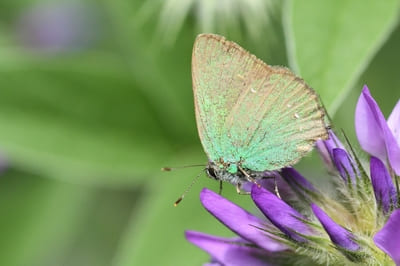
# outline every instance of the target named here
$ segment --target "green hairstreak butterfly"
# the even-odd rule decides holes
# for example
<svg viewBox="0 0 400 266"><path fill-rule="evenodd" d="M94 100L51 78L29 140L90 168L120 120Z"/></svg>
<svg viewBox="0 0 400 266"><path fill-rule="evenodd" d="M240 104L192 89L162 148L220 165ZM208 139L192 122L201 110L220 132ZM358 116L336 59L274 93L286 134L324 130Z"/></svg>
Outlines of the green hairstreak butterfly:
<svg viewBox="0 0 400 266"><path fill-rule="evenodd" d="M209 160L206 170L208 176L217 180L230 182L239 188L244 182L253 181L265 177L265 173L293 165L312 149L316 141L320 139L327 139L328 135L324 117L325 112L317 94L300 78L284 67L268 65L245 50L237 44L227 40L222 36L211 34L200 34L195 40L192 57L192 77L197 127L201 142Z"/></svg>

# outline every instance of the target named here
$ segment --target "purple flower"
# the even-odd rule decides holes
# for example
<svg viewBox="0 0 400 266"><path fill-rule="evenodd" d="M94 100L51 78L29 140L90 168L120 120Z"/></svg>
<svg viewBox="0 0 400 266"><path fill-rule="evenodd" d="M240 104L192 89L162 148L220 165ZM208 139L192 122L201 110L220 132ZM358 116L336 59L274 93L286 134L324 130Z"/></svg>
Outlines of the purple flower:
<svg viewBox="0 0 400 266"><path fill-rule="evenodd" d="M293 253L293 244L318 248L322 233L315 229L316 225L301 214L295 209L266 189L253 185L251 195L256 205L268 219L260 219L208 189L203 189L200 196L203 206L221 222L239 236L235 238L223 238L192 231L186 231L186 238L192 243L209 253L212 258L212 262L218 265L268 265L273 262L276 266L276 261L284 255ZM342 250L355 251L359 248L354 236L334 222L321 210L314 210L329 236L333 235L332 242L324 243L329 247L333 244Z"/></svg>
<svg viewBox="0 0 400 266"><path fill-rule="evenodd" d="M280 188L279 189L279 192L283 198L288 199L288 200L294 198L295 196L291 188L284 179L277 171L272 171L274 172L266 172L265 175L265 179L260 179L258 182L259 185L272 192L275 191L276 187ZM242 185L241 189L247 192L251 192L253 183L251 182L247 182Z"/></svg>
<svg viewBox="0 0 400 266"><path fill-rule="evenodd" d="M394 208L397 204L397 193L393 183L390 175L385 166L378 158L371 156L370 165L371 179L374 190L376 200L379 206L383 208L384 213L388 213L389 210Z"/></svg>
<svg viewBox="0 0 400 266"><path fill-rule="evenodd" d="M213 265L255 265L253 266L273 265L271 259L273 259L273 254L254 246L240 238L227 238L217 237L198 232L190 231L186 231L185 235L188 240L195 245L201 248L211 255ZM271 261L271 263L267 262Z"/></svg>
<svg viewBox="0 0 400 266"><path fill-rule="evenodd" d="M38 52L42 52L50 54L72 51L87 47L98 38L100 26L97 18L96 11L92 6L88 6L76 3L64 2L66 3L54 3L38 4L29 9L25 10L21 15L17 25L17 31L19 39L26 48Z"/></svg>
<svg viewBox="0 0 400 266"><path fill-rule="evenodd" d="M281 175L284 180L288 183L291 188L299 193L300 191L300 193L304 191L311 192L317 192L316 188L306 179L296 170L294 168L288 167L290 168L283 168L281 171ZM305 192L304 195L308 195Z"/></svg>
<svg viewBox="0 0 400 266"><path fill-rule="evenodd" d="M356 133L361 146L368 153L378 158L383 162L389 164L396 174L400 176L400 103L399 101L389 117L388 121L386 121L379 107L376 102L372 97L367 86L364 87L358 101L355 114L355 123Z"/></svg>
<svg viewBox="0 0 400 266"><path fill-rule="evenodd" d="M396 265L400 265L400 210L395 210L391 215L389 219L385 225L374 237L374 241L377 246L392 258Z"/></svg>
<svg viewBox="0 0 400 266"><path fill-rule="evenodd" d="M332 130L329 130L329 136L328 140L322 141L324 140L318 140L316 143L317 150L318 150L321 156L327 167L330 171L334 171L335 167L333 159L333 151L335 148L339 148L345 150L345 148L341 142L337 137Z"/></svg>
<svg viewBox="0 0 400 266"><path fill-rule="evenodd" d="M323 160L327 166L330 172L338 171L341 177L347 182L356 183L356 177L360 176L360 173L355 161L349 154L341 142L331 129L329 132L329 139L324 141L321 140L317 142L316 146Z"/></svg>
<svg viewBox="0 0 400 266"><path fill-rule="evenodd" d="M287 246L276 240L274 236L269 233L261 234L258 228L265 228L270 231L274 227L268 221L260 219L219 195L208 189L203 189L200 195L200 199L204 207L221 222L242 238L248 241L256 244L262 248L269 251L281 251L287 249Z"/></svg>
<svg viewBox="0 0 400 266"><path fill-rule="evenodd" d="M388 121L383 120L378 107L365 87L357 105L356 119L358 126L357 133L360 141L369 142L366 147L361 143L362 147L372 155L369 162L370 174L362 168L358 154L354 152L349 153L332 130L328 140L318 142L317 146L329 170L337 173L336 195L315 187L293 168L285 168L275 175L279 189L284 188L282 200L274 190L270 179L260 181L261 187L253 184L251 188L251 198L265 218L259 218L208 189L203 189L200 198L204 207L221 222L238 236L234 238L221 238L191 231L186 232L187 239L210 254L212 265L290 265L294 264L311 265L319 264L344 265L356 264L365 265L387 265L393 262L400 266L400 212L398 208L398 192L394 184L396 176L390 169L395 170L396 163L391 161L396 155L396 149L388 146L398 144L394 139L399 137L400 111L400 104L397 104ZM362 123L366 123L365 132L361 131ZM383 133L374 138L377 133Z"/></svg>
<svg viewBox="0 0 400 266"><path fill-rule="evenodd" d="M262 212L275 226L289 237L297 241L302 242L307 241L300 235L311 235L312 231L310 227L302 221L307 219L297 211L290 206L275 195L267 190L260 188L256 185L253 185L252 189L251 194L253 200L257 206Z"/></svg>
<svg viewBox="0 0 400 266"><path fill-rule="evenodd" d="M210 190L206 189L203 189L200 194L200 200L204 207L221 222L242 238L250 242L254 243L268 251L279 251L287 249L287 247L278 241L276 241L274 236L268 233L260 234L259 228L266 228L270 230L274 227L268 222L259 218L244 210L238 206Z"/></svg>
<svg viewBox="0 0 400 266"><path fill-rule="evenodd" d="M321 223L324 228L328 234L332 242L337 245L351 251L355 251L360 249L360 246L356 242L353 235L349 231L337 224L320 208L313 203L311 207L315 215Z"/></svg>
<svg viewBox="0 0 400 266"><path fill-rule="evenodd" d="M332 150L333 158L333 159L337 169L338 170L341 177L347 182L355 183L356 181L356 177L358 174L357 169L355 165L345 150L340 148L336 148Z"/></svg>

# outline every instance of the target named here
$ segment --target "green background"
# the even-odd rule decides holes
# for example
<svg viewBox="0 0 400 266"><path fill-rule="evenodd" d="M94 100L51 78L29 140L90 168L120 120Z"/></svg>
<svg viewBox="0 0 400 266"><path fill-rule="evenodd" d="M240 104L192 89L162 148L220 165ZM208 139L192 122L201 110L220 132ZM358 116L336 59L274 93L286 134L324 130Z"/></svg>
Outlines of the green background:
<svg viewBox="0 0 400 266"><path fill-rule="evenodd" d="M400 52L399 2L392 0L383 1L363 0L248 1L242 0L220 1L193 0L141 1L137 0L93 1L28 1L1 0L0 5L0 158L2 172L0 179L0 265L16 266L35 265L113 265L118 266L141 265L199 265L209 257L184 239L184 230L191 229L218 235L232 235L201 207L198 195L203 186L218 191L218 183L202 177L176 209L172 205L202 168L188 168L171 172L160 172L161 166L183 166L193 164L205 164L207 160L198 139L193 107L190 61L193 42L197 33L210 32L222 34L238 43L270 64L289 66L318 92L334 120L337 131L343 129L358 149L354 129L354 109L363 84L367 84L387 118L400 96ZM325 183L327 178L320 159L314 154L304 158L298 166L302 173L316 183ZM236 195L233 186L225 185L222 195L253 210L249 197Z"/></svg>

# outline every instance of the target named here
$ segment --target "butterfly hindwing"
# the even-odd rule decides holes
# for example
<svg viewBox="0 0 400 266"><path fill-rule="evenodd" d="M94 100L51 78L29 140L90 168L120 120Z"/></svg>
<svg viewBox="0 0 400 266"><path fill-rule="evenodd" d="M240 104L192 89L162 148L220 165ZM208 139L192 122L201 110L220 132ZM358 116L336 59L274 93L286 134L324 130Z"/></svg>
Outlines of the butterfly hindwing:
<svg viewBox="0 0 400 266"><path fill-rule="evenodd" d="M194 47L192 61L192 73L196 112L196 118L200 137L204 148L210 160L217 160L221 158L229 162L243 161L243 166L249 169L257 171L280 169L285 166L292 165L311 149L316 139L323 139L327 137L326 126L324 122L324 111L317 96L313 90L286 68L269 66L237 45L218 35L204 34L197 37Z"/></svg>

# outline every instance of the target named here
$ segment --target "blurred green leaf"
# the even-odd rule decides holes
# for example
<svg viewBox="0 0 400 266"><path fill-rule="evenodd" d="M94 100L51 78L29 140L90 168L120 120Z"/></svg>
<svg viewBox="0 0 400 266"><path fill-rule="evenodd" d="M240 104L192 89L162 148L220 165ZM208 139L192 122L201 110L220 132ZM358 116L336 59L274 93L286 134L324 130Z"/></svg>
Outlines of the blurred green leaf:
<svg viewBox="0 0 400 266"><path fill-rule="evenodd" d="M174 44L183 27L189 22L194 24L197 31L219 33L225 36L229 36L236 40L244 36L253 40L260 41L266 33L266 29L273 20L277 17L282 5L281 1L259 0L248 1L244 0L217 1L189 0L182 1L178 0L168 0L164 1L144 1L140 8L136 9L132 20L138 25L142 25L153 20L158 14L156 33L162 38L162 42L169 45ZM126 4L120 4L120 6L126 6ZM274 38L273 34L268 37Z"/></svg>
<svg viewBox="0 0 400 266"><path fill-rule="evenodd" d="M319 92L328 110L333 114L339 106L367 66L372 58L387 39L398 21L399 1L395 0L390 0L383 2L371 0L358 0L354 1L338 0L321 1L317 0L308 0L306 1L288 1L285 18L285 28L287 39L289 58L291 65L306 81L310 85Z"/></svg>
<svg viewBox="0 0 400 266"><path fill-rule="evenodd" d="M78 181L107 184L134 184L148 176L162 165L162 161L174 150L198 142L194 118L190 68L191 51L194 35L191 25L183 25L182 32L173 48L165 48L153 34L154 25L149 24L142 27L133 27L131 21L132 7L122 2L103 3L108 8L109 31L110 36L105 47L90 51L54 57L40 57L12 46L3 46L0 52L0 82L3 92L0 101L0 146L16 165L41 175ZM280 5L275 5L265 32L274 38L260 38L260 43L236 40L257 55L266 59L271 64L286 64L286 58L281 45L283 41L283 33L280 21Z"/></svg>
<svg viewBox="0 0 400 266"><path fill-rule="evenodd" d="M70 240L68 226L74 227L78 221L79 214L86 211L90 200L90 193L81 193L84 191L70 191L68 188L53 182L48 182L44 179L38 179L30 175L11 171L1 177L0 184L0 197L2 218L0 220L0 226L2 229L2 236L0 242L1 263L4 265L16 266L25 265L37 265L54 245L62 246ZM73 197L69 198L67 193L72 193Z"/></svg>
<svg viewBox="0 0 400 266"><path fill-rule="evenodd" d="M194 141L196 135L190 77L190 60L192 37L188 34L185 40L171 50L158 47L151 40L153 31L129 26L129 9L122 5L104 3L109 15L104 22L107 26L103 31L105 43L96 49L57 56L29 53L14 45L3 45L0 50L0 82L2 90L1 107L0 146L13 163L27 170L47 176L83 182L117 184L136 183L155 170L160 168L161 163L172 151L171 147L182 147Z"/></svg>
<svg viewBox="0 0 400 266"><path fill-rule="evenodd" d="M377 101L385 116L387 118L396 104L400 99L400 77L399 73L400 65L400 55L399 51L400 43L400 27L398 26L386 44L382 48L374 59L369 67L365 72L361 79L361 85L367 84L373 96Z"/></svg>
<svg viewBox="0 0 400 266"><path fill-rule="evenodd" d="M192 130L194 125L193 121L194 113L186 110L193 110L192 94L191 89L191 72L190 64L192 44L194 39L192 28L188 25L185 25L184 29L187 34L182 34L174 47L170 48L164 47L155 34L155 25L151 24L147 24L141 27L132 23L133 9L127 1L105 1L104 6L108 15L111 30L110 37L113 41L113 46L117 49L116 53L119 57L125 68L135 80L139 82L142 86L138 87L147 97L152 104L154 111L161 117L160 121L165 132L170 135L171 139L175 141L179 140L183 146L192 141L196 131Z"/></svg>
<svg viewBox="0 0 400 266"><path fill-rule="evenodd" d="M334 124L338 125L345 130L346 134L350 139L352 144L358 147L358 143L354 128L354 116L356 104L361 92L363 85L367 85L386 118L388 117L395 105L400 99L400 75L397 73L400 68L400 53L398 53L398 49L400 46L400 28L398 25L394 32L373 59L370 64L353 89L345 100L335 116L334 120Z"/></svg>
<svg viewBox="0 0 400 266"><path fill-rule="evenodd" d="M118 191L118 193L108 190L77 186L48 179L39 178L16 170L10 170L1 176L0 183L0 210L2 214L0 221L1 232L0 247L0 257L1 265L14 266L28 265L33 266L68 265L75 266L98 265L109 265L121 232L127 220L127 214L131 211L135 195L127 191Z"/></svg>
<svg viewBox="0 0 400 266"><path fill-rule="evenodd" d="M227 236L233 235L200 205L199 193L203 186L218 192L219 183L206 177L204 173L183 200L177 207L173 207L173 203L182 193L202 168L189 168L166 173L162 173L154 176L144 192L144 196L141 200L141 208L132 214L131 223L121 244L120 249L116 256L113 266L154 265L199 265L209 260L208 255L184 239L184 230L196 230L212 234ZM225 182L222 194L242 206L253 206L249 196L237 195L234 187ZM186 165L198 162L204 162L206 158L199 156L195 153L189 151L179 155L170 161L170 165Z"/></svg>
<svg viewBox="0 0 400 266"><path fill-rule="evenodd" d="M34 68L28 67L2 72L0 76L0 84L2 84L2 97L0 97L0 146L13 163L27 169L54 177L101 182L135 182L137 178L157 169L168 153L169 147L167 139L151 104L141 90L135 89L140 85L134 82L126 72L112 73L85 70L81 65L71 64L66 68L61 68L55 64L36 64Z"/></svg>

